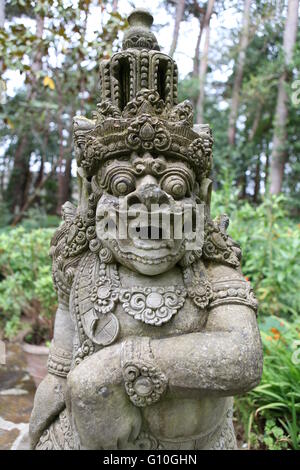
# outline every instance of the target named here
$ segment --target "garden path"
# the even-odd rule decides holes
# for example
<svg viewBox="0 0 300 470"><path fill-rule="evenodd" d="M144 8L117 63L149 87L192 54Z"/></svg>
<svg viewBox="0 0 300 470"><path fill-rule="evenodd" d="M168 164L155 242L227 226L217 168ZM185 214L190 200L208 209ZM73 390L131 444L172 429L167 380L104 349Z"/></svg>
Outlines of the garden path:
<svg viewBox="0 0 300 470"><path fill-rule="evenodd" d="M0 365L0 450L25 450L29 448L28 431L28 425L33 403L36 386L32 376L28 373L26 358L21 346L18 344L6 344L6 365Z"/></svg>

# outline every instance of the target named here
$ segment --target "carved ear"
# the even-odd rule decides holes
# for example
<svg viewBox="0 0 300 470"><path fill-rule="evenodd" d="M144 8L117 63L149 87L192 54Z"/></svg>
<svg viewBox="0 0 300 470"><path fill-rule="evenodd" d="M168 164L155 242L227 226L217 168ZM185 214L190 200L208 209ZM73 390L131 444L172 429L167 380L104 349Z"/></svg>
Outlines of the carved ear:
<svg viewBox="0 0 300 470"><path fill-rule="evenodd" d="M69 200L62 205L62 215L63 219L67 222L72 221L76 214L76 207L77 206L73 205Z"/></svg>
<svg viewBox="0 0 300 470"><path fill-rule="evenodd" d="M79 200L78 204L79 210L80 212L84 212L88 210L88 200L89 196L91 193L91 183L89 182L87 177L83 168L79 167L77 169L77 175L79 191Z"/></svg>
<svg viewBox="0 0 300 470"><path fill-rule="evenodd" d="M84 149L87 139L91 132L95 127L96 121L94 120L88 119L83 116L75 116L73 119L73 130L74 146L76 159L78 166L81 166L84 155Z"/></svg>
<svg viewBox="0 0 300 470"><path fill-rule="evenodd" d="M91 182L91 187L92 191L96 196L98 199L101 196L102 192L101 188L99 186L97 176L93 176Z"/></svg>
<svg viewBox="0 0 300 470"><path fill-rule="evenodd" d="M211 180L208 178L204 178L201 183L200 190L200 195L201 199L206 205L209 212L210 212L211 199L212 187L212 180Z"/></svg>

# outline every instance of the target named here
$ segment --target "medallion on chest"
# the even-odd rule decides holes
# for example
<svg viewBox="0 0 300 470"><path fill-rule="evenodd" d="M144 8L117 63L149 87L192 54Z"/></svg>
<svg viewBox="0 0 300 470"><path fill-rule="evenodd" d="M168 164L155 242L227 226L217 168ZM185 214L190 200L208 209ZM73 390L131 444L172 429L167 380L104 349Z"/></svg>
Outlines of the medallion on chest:
<svg viewBox="0 0 300 470"><path fill-rule="evenodd" d="M81 269L81 275L75 283L74 310L76 314L76 321L79 331L79 335L86 336L94 343L101 346L107 346L116 340L119 330L119 322L114 313L118 303L122 306L123 312L136 320L152 326L160 326L170 321L183 307L188 296L200 310L205 308L211 299L212 291L203 265L199 263L184 269L183 274L183 285L159 286L141 286L127 287L122 285L119 274L117 265L101 262L96 255L91 255L86 258Z"/></svg>

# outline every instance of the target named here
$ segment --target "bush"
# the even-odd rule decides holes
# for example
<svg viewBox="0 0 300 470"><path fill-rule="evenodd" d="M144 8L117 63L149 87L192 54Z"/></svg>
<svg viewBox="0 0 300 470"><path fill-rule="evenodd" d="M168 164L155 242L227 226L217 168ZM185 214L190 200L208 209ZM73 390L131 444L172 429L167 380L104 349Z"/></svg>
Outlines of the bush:
<svg viewBox="0 0 300 470"><path fill-rule="evenodd" d="M237 192L233 190L230 182L225 181L224 190L214 193L212 203L213 216L226 212L230 217L230 225L228 231L232 238L241 244L243 254L242 263L243 274L250 280L259 301L259 322L264 350L264 367L262 380L259 386L245 396L236 398L235 403L237 418L244 424L244 431L249 448L274 450L291 448L300 449L300 395L299 391L300 375L300 356L294 348L300 347L300 298L299 289L300 267L300 225L295 220L288 218L285 211L286 201L284 197L266 197L257 208L244 201L238 201Z"/></svg>
<svg viewBox="0 0 300 470"><path fill-rule="evenodd" d="M266 448L273 450L292 448L296 450L300 450L300 394L299 390L300 376L300 319L290 323L286 320L271 316L265 318L260 324L261 333L264 350L264 367L262 379L260 385L243 397L236 398L235 403L237 414L244 424L249 447L256 448Z"/></svg>
<svg viewBox="0 0 300 470"><path fill-rule="evenodd" d="M23 328L29 328L31 333L40 336L49 335L52 328L53 318L56 307L56 295L52 285L51 270L51 261L48 255L53 229L38 229L26 231L24 227L20 227L13 229L8 229L0 234L0 320L6 337L10 339L16 335Z"/></svg>
<svg viewBox="0 0 300 470"><path fill-rule="evenodd" d="M247 202L239 203L234 193L229 187L227 191L216 193L213 197L213 211L214 215L224 212L230 215L230 225L228 231L232 238L241 244L243 255L242 264L243 274L250 280L259 301L259 309L260 315L277 315L289 319L300 314L300 293L299 289L300 267L300 224L287 217L284 209L285 201L282 196L267 198L257 207L252 206Z"/></svg>

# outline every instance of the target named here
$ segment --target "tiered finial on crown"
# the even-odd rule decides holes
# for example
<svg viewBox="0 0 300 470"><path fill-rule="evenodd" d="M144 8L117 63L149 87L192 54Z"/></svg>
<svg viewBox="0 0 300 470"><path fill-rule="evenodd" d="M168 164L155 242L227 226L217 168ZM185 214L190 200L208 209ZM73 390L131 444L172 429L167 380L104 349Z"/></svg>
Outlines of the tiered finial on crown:
<svg viewBox="0 0 300 470"><path fill-rule="evenodd" d="M178 73L176 63L167 55L160 52L157 40L155 36L150 30L153 20L152 15L145 10L135 10L128 18L130 27L124 36L123 45L123 51L115 53L110 59L101 63L100 68L100 81L101 97L102 101L108 99L122 111L129 101L133 100L141 89L149 89L157 91L167 106L173 106L177 104L177 91Z"/></svg>
<svg viewBox="0 0 300 470"><path fill-rule="evenodd" d="M128 17L128 21L130 28L125 32L123 42L123 49L133 49L131 48L154 50L160 50L157 40L154 34L150 29L153 23L153 17L148 10L140 9L135 9Z"/></svg>

